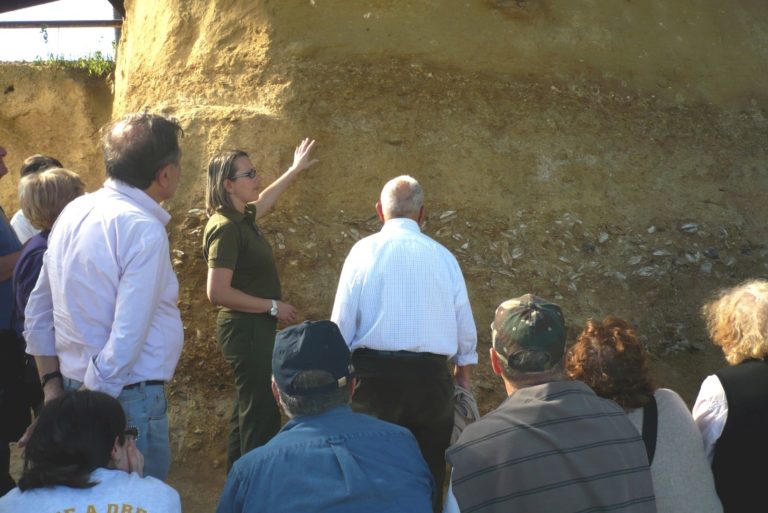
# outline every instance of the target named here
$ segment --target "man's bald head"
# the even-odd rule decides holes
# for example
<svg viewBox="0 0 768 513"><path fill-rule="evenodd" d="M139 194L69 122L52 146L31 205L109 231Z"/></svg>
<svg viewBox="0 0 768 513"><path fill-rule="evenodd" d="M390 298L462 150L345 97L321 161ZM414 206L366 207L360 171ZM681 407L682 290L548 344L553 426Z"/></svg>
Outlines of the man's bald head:
<svg viewBox="0 0 768 513"><path fill-rule="evenodd" d="M419 221L423 206L424 196L423 191L419 183L413 178L406 175L402 175L391 180L385 184L381 192L380 199L381 214L385 221L394 218L404 217Z"/></svg>

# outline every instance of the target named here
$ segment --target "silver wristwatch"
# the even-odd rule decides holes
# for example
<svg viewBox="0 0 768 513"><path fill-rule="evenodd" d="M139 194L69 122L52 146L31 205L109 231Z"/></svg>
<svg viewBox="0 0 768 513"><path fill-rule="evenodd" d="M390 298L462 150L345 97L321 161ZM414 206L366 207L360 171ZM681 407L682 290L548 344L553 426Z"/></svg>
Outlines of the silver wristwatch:
<svg viewBox="0 0 768 513"><path fill-rule="evenodd" d="M272 299L271 301L272 305L270 310L269 312L271 316L276 317L278 316L278 309L276 300Z"/></svg>

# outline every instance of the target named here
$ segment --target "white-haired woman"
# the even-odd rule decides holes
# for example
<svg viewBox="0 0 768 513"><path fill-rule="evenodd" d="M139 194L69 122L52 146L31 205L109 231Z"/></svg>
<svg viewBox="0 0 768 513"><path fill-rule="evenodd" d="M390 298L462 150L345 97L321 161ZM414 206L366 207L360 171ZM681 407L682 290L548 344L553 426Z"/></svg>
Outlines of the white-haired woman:
<svg viewBox="0 0 768 513"><path fill-rule="evenodd" d="M715 345L720 346L729 365L704 379L693 410L694 419L702 434L706 453L712 465L716 488L726 513L763 511L767 508L764 497L765 476L768 465L768 445L765 441L768 430L768 281L752 280L719 293L717 297L702 308L711 339Z"/></svg>

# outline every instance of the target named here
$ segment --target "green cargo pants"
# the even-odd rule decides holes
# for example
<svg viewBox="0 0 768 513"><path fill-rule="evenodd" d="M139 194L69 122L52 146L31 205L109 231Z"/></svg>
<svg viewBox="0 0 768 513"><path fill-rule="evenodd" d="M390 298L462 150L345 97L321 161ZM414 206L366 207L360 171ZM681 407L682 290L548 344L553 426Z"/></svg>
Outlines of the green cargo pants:
<svg viewBox="0 0 768 513"><path fill-rule="evenodd" d="M276 329L276 319L266 314L250 314L235 312L220 312L217 321L217 340L224 357L233 370L235 378L235 397L229 435L227 453L228 471L238 458L254 448L263 445L271 439L280 429L281 417L271 391L271 361Z"/></svg>

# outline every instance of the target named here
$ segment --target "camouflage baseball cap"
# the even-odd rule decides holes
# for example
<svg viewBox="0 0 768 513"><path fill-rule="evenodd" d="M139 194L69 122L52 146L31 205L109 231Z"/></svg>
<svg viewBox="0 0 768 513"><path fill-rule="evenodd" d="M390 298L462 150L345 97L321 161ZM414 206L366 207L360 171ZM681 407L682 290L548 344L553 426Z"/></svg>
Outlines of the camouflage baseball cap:
<svg viewBox="0 0 768 513"><path fill-rule="evenodd" d="M494 321L491 326L493 347L500 359L512 370L523 372L541 372L551 369L562 360L566 341L564 319L560 306L533 295L527 294L518 298L507 300L496 309Z"/></svg>

